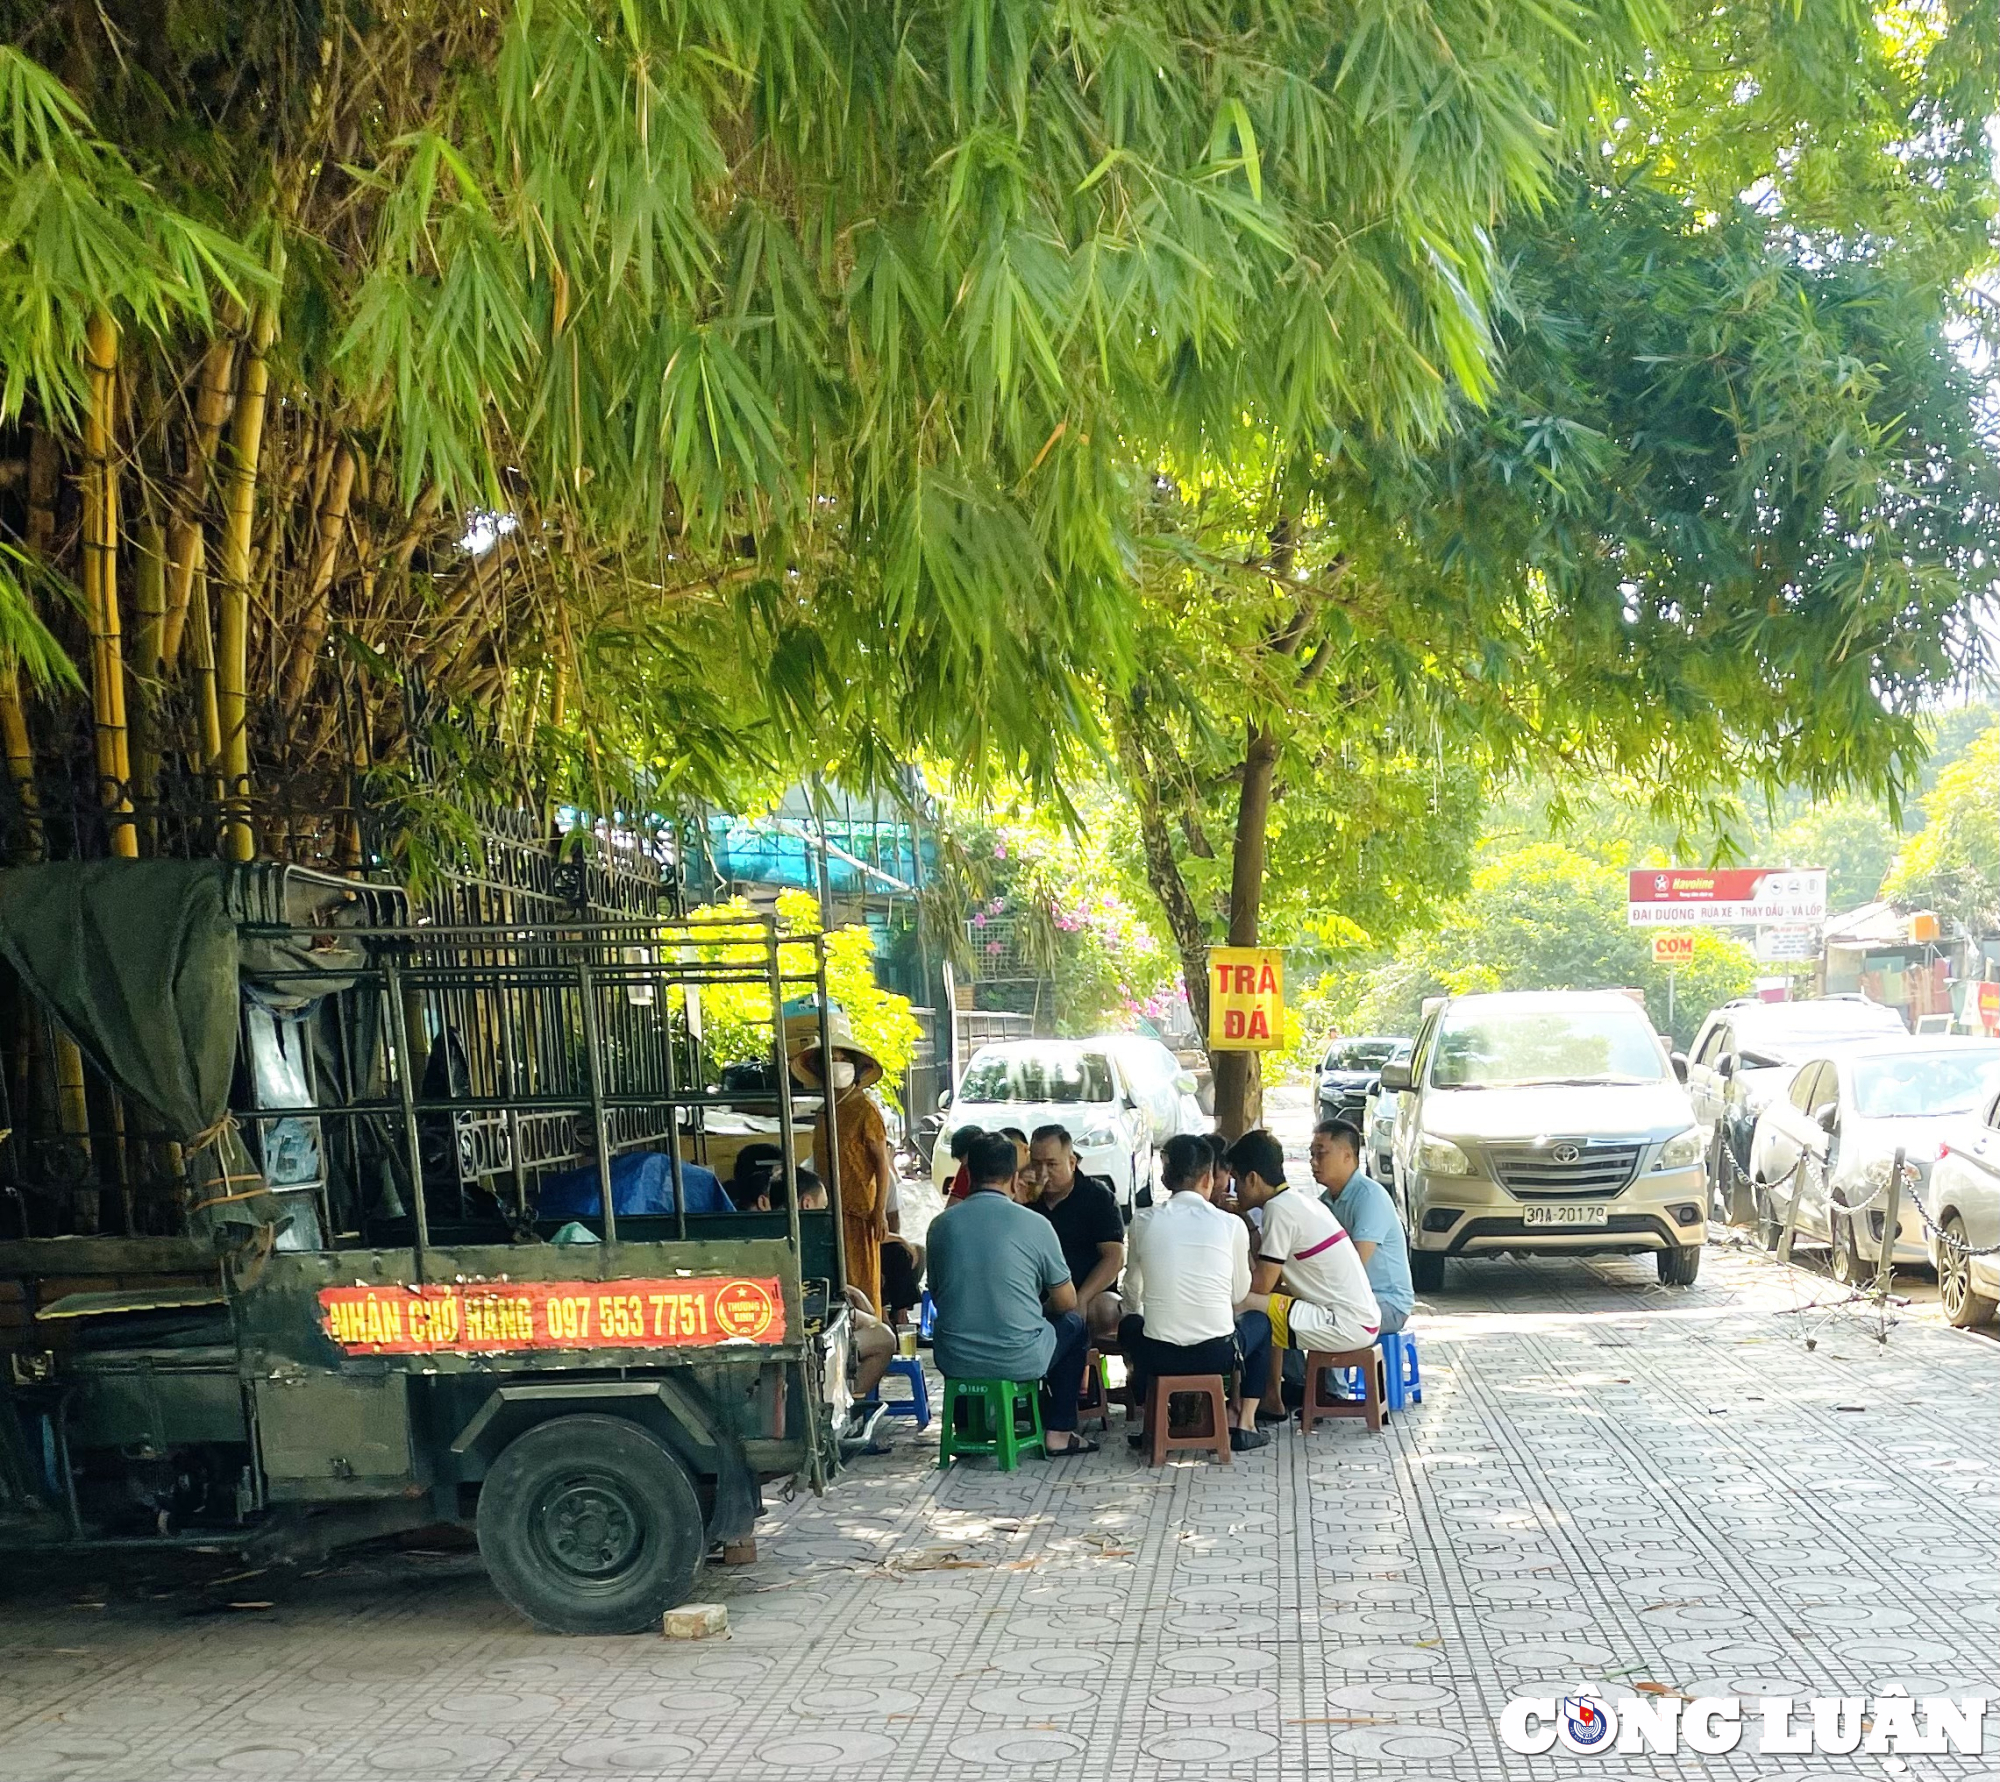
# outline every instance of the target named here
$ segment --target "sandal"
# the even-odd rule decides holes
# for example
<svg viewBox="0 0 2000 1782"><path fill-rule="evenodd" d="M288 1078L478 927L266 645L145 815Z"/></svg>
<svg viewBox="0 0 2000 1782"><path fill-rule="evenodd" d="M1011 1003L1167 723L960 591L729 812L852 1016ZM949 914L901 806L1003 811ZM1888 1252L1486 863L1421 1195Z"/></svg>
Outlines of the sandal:
<svg viewBox="0 0 2000 1782"><path fill-rule="evenodd" d="M1047 1458L1054 1459L1067 1458L1074 1455L1098 1453L1101 1445L1096 1441L1077 1434L1074 1440L1065 1447L1052 1449L1045 1446L1044 1451Z"/></svg>

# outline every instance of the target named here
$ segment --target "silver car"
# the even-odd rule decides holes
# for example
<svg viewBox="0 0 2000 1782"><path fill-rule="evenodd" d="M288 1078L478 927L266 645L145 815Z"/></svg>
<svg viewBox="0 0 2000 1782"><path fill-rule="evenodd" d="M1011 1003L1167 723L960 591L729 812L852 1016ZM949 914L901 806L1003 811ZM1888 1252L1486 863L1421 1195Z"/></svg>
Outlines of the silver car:
<svg viewBox="0 0 2000 1782"><path fill-rule="evenodd" d="M1831 1247L1834 1277L1850 1284L1874 1277L1881 1252L1893 1158L1900 1150L1910 1170L1901 1192L1893 1261L1921 1265L1933 1260L1924 1226L1909 1197L1924 1196L1950 1122L1982 1106L2000 1083L2000 1042L1927 1038L1889 1046L1840 1049L1806 1061L1758 1119L1751 1146L1750 1172L1759 1238L1774 1250L1788 1217L1795 1217L1795 1239ZM1834 1215L1841 1206L1857 1212Z"/></svg>
<svg viewBox="0 0 2000 1782"><path fill-rule="evenodd" d="M1996 1087L1976 1112L1946 1123L1925 1198L1934 1229L1926 1228L1939 1278L1941 1306L1951 1324L1963 1328L1992 1321L2000 1307L2000 1254L1991 1253L2000 1247L2000 1087Z"/></svg>

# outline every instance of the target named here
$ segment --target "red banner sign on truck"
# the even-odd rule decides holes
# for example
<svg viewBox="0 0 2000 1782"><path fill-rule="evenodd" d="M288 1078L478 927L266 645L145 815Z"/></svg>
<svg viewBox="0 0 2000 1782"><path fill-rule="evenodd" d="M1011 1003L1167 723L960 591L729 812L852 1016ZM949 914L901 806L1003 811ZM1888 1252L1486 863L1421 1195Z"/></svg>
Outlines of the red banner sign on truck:
<svg viewBox="0 0 2000 1782"><path fill-rule="evenodd" d="M1827 874L1824 869L1701 869L1649 868L1628 873L1628 922L1635 926L1709 926L1817 923L1826 915Z"/></svg>
<svg viewBox="0 0 2000 1782"><path fill-rule="evenodd" d="M318 1293L324 1326L331 1339L349 1354L485 1353L545 1349L710 1347L729 1343L778 1344L785 1340L785 1312L778 1278L689 1277L598 1282L485 1282L411 1286L391 1284L325 1288Z"/></svg>

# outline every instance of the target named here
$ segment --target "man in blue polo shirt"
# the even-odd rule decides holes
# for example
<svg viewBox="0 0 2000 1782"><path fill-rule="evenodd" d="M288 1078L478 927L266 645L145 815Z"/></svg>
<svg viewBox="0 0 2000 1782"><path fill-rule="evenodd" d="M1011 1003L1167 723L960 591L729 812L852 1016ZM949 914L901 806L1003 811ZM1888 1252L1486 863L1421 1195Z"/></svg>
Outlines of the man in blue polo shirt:
<svg viewBox="0 0 2000 1782"><path fill-rule="evenodd" d="M1323 1191L1320 1197L1352 1240L1377 1300L1382 1333L1400 1332L1413 1308L1414 1298L1406 1235L1389 1191L1359 1169L1361 1135L1355 1126L1338 1120L1322 1122L1315 1128L1309 1152L1311 1174Z"/></svg>
<svg viewBox="0 0 2000 1782"><path fill-rule="evenodd" d="M1015 1198L1021 1155L1010 1137L986 1132L973 1142L965 1158L971 1190L932 1221L927 1234L929 1283L936 1311L932 1349L940 1372L948 1378L1044 1382L1045 1451L1051 1459L1098 1449L1078 1432L1078 1405L1088 1344L1071 1270L1051 1222Z"/></svg>

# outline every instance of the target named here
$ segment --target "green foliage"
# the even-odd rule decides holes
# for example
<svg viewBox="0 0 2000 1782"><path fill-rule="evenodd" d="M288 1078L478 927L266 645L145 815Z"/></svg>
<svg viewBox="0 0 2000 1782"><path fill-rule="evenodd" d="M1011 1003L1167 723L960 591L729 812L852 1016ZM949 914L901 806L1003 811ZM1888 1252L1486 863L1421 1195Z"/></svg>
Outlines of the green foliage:
<svg viewBox="0 0 2000 1782"><path fill-rule="evenodd" d="M1639 988L1657 1027L1669 1033L1666 1003L1667 970L1652 963L1649 932L1627 926L1624 874L1555 844L1541 843L1489 859L1473 873L1469 892L1436 929L1408 939L1387 962L1335 974L1320 987L1313 1006L1328 1017L1328 1031L1413 1033L1425 997L1502 990ZM1750 989L1756 966L1747 948L1721 935L1697 931L1694 964L1677 972L1671 1038L1685 1047L1708 1008Z"/></svg>
<svg viewBox="0 0 2000 1782"><path fill-rule="evenodd" d="M1989 931L2000 919L2000 721L1975 738L1939 775L1934 788L1922 801L1926 825L1902 847L1881 890L1902 908L1930 908L1974 936Z"/></svg>
<svg viewBox="0 0 2000 1782"><path fill-rule="evenodd" d="M874 940L865 925L845 925L826 933L826 976L829 1000L847 1014L856 1042L882 1063L882 1093L897 1096L922 1034L908 999L879 987L874 974ZM752 985L716 985L703 990L701 1001L704 1047L711 1066L770 1058L769 995ZM821 932L817 898L803 891L785 890L778 893L776 913L781 934L803 935ZM750 961L752 953L724 930L724 938L698 950L703 957L734 962ZM692 910L695 919L753 916L747 900L736 898Z"/></svg>

